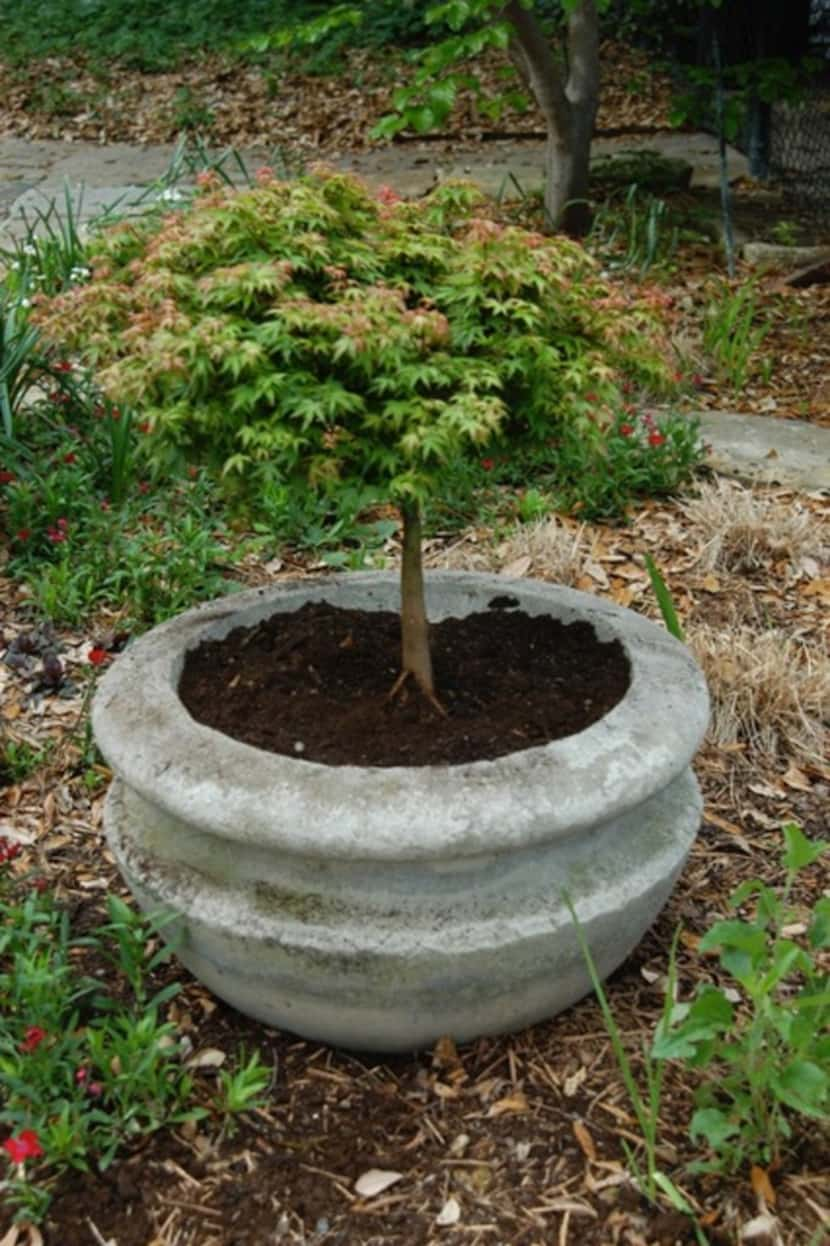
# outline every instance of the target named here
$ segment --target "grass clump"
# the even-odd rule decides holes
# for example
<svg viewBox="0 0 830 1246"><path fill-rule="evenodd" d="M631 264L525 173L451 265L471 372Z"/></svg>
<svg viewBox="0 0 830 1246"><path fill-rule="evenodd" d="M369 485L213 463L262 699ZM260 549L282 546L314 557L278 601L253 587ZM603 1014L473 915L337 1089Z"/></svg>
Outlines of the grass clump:
<svg viewBox="0 0 830 1246"><path fill-rule="evenodd" d="M692 523L702 542L696 562L704 569L749 574L766 569L771 562L785 561L795 568L805 556L821 560L825 552L814 519L792 499L784 502L754 492L736 483L721 478L701 486L696 496L681 503L681 510Z"/></svg>
<svg viewBox="0 0 830 1246"><path fill-rule="evenodd" d="M825 652L817 652L814 647L776 630L759 631L743 626L724 631L699 625L688 635L688 643L704 671L712 696L712 714L708 740L717 747L744 745L747 763L772 762L794 756L821 763L825 758L827 725L830 720L830 659Z"/></svg>

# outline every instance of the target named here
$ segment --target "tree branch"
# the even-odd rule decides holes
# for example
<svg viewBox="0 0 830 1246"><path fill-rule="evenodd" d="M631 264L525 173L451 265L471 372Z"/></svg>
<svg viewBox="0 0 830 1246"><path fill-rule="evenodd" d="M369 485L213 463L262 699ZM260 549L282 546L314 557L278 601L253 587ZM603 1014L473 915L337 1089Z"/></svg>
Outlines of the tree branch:
<svg viewBox="0 0 830 1246"><path fill-rule="evenodd" d="M509 0L500 13L500 17L513 27L513 53L522 74L549 126L562 135L567 133L570 123L570 105L566 95L562 73L550 44L532 11L525 9L518 0Z"/></svg>

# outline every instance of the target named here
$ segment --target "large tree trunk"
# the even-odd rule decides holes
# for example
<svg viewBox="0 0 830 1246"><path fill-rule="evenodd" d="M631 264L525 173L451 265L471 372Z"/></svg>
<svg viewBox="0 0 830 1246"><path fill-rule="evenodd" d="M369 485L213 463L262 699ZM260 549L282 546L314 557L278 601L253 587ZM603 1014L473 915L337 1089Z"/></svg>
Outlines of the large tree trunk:
<svg viewBox="0 0 830 1246"><path fill-rule="evenodd" d="M579 236L586 232L590 224L588 185L590 150L599 94L599 45L598 18L595 0L579 0L567 19L566 54L567 68L563 68L533 13L523 7L519 0L509 0L501 13L514 30L513 52L514 58L544 117L548 135L546 156L545 209L550 225Z"/></svg>
<svg viewBox="0 0 830 1246"><path fill-rule="evenodd" d="M435 701L435 696L429 640L429 631L425 603L421 542L421 518L418 504L402 504L403 540L401 571L401 599L402 677L412 676L430 700Z"/></svg>

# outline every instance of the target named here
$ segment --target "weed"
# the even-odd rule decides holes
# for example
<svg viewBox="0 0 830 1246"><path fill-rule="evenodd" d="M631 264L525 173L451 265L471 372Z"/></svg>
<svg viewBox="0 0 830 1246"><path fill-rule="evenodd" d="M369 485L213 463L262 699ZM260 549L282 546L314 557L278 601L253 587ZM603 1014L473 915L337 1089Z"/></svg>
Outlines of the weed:
<svg viewBox="0 0 830 1246"><path fill-rule="evenodd" d="M225 1120L225 1132L230 1135L234 1132L235 1118L240 1113L251 1110L262 1104L264 1091L269 1087L272 1075L271 1071L262 1064L257 1052L246 1060L244 1048L239 1052L234 1070L220 1069L219 1074L219 1089L214 1101L216 1109Z"/></svg>
<svg viewBox="0 0 830 1246"><path fill-rule="evenodd" d="M664 624L668 632L681 642L685 641L684 633L678 617L674 601L670 592L654 561L649 554L645 554L645 562L648 576L659 607Z"/></svg>
<svg viewBox="0 0 830 1246"><path fill-rule="evenodd" d="M707 984L699 985L691 1002L674 1004L662 1018L650 1053L654 1060L674 1059L709 1074L696 1091L690 1136L707 1142L713 1158L696 1165L698 1170L734 1171L749 1161L767 1166L779 1162L781 1150L791 1136L791 1117L798 1114L827 1123L830 1118L830 980L821 967L821 956L830 945L830 896L819 898L808 920L791 906L790 897L797 874L816 862L830 847L826 842L808 840L794 823L783 827L785 882L780 895L756 878L741 885L730 898L730 907L738 913L752 903L753 913L717 922L698 943L701 954L718 953L721 967L737 986L740 1007L736 1007L734 989ZM798 943L793 932L804 930L804 939Z"/></svg>
<svg viewBox="0 0 830 1246"><path fill-rule="evenodd" d="M799 228L797 223L793 221L784 219L776 222L770 231L770 235L773 241L783 246L796 246L799 240Z"/></svg>
<svg viewBox="0 0 830 1246"><path fill-rule="evenodd" d="M678 227L673 221L665 201L633 184L628 189L623 198L612 196L597 209L588 241L589 246L609 269L626 272L635 272L641 277L656 266L667 264L675 253L678 241Z"/></svg>
<svg viewBox="0 0 830 1246"><path fill-rule="evenodd" d="M768 318L760 318L757 287L754 283L748 282L735 287L725 282L713 290L703 315L703 347L714 363L722 379L738 392L744 388L753 371L754 357L770 330L772 324Z"/></svg>
<svg viewBox="0 0 830 1246"><path fill-rule="evenodd" d="M566 893L564 898L572 919L581 951L602 1012L603 1020L622 1079L642 1137L645 1154L645 1170L641 1165L635 1153L625 1140L622 1145L630 1170L642 1194L652 1203L657 1203L658 1191L666 1197L674 1209L694 1219L694 1211L681 1191L658 1166L657 1158L660 1109L664 1071L662 1065L653 1052L644 1047L642 1057L645 1085L645 1095L641 1090L585 936L570 897ZM671 1015L676 984L676 951L679 932L672 941L661 1025L666 1026ZM707 1239L696 1222L694 1228L696 1239L701 1246L706 1246Z"/></svg>
<svg viewBox="0 0 830 1246"><path fill-rule="evenodd" d="M25 741L7 740L0 751L0 782L20 783L46 763L52 752L53 744L49 742L41 747L37 747Z"/></svg>

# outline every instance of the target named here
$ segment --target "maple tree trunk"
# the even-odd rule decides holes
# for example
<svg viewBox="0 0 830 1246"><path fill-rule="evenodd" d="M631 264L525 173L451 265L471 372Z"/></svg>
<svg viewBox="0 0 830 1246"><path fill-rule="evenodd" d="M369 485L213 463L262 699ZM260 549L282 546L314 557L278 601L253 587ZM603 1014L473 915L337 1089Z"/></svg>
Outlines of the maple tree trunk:
<svg viewBox="0 0 830 1246"><path fill-rule="evenodd" d="M599 23L595 0L579 0L567 17L566 50L567 69L563 69L533 12L523 7L521 0L509 0L501 14L513 27L512 55L543 116L548 134L544 201L549 223L579 237L590 228L591 215L587 199L590 151L599 94Z"/></svg>
<svg viewBox="0 0 830 1246"><path fill-rule="evenodd" d="M421 541L421 514L417 504L408 503L401 506L403 525L403 543L401 573L401 609L402 673L411 675L426 695L433 699L435 695L429 639L429 628L425 604Z"/></svg>

